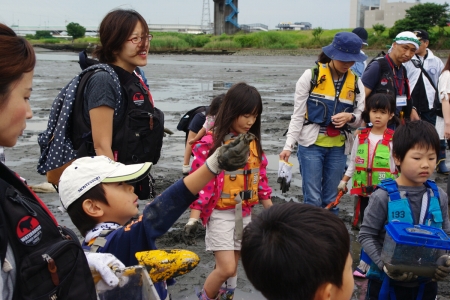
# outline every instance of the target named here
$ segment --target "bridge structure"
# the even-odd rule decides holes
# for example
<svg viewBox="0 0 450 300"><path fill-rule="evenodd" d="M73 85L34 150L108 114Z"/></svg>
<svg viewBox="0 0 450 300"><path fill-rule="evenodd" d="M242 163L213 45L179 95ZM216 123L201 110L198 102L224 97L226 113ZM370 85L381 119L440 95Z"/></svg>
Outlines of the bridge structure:
<svg viewBox="0 0 450 300"><path fill-rule="evenodd" d="M201 25L179 24L148 24L150 32L154 31L163 32L179 32L195 34L202 33L203 31ZM12 25L11 28L19 35L34 34L38 31L44 30L49 31L54 35L59 35L66 32L66 27L61 25L62 26L22 26ZM86 31L90 35L98 35L98 26L86 26Z"/></svg>
<svg viewBox="0 0 450 300"><path fill-rule="evenodd" d="M229 34L233 34L241 29L238 23L238 0L214 0L214 35ZM202 25L172 24L148 24L150 31L172 31L190 33L207 33L205 29L205 23L209 23L208 19L202 16ZM52 25L38 26L26 26L12 25L11 28L19 35L33 34L37 31L44 30L52 32L53 35L61 35L61 33L66 32L66 26L56 26ZM84 26L88 35L96 35L98 32L98 26ZM257 25L258 30L266 30L268 29ZM207 12L209 16L209 3L208 5ZM205 6L205 0L203 10L206 11ZM246 29L250 28L248 25Z"/></svg>
<svg viewBox="0 0 450 300"><path fill-rule="evenodd" d="M38 26L27 26L11 25L10 27L19 35L24 35L30 33L34 33L37 31L48 31L53 32L51 33L55 35L59 35L63 32L66 32L66 26L64 25L58 26L54 25ZM83 26L86 28L86 32L96 34L98 31L98 26Z"/></svg>
<svg viewBox="0 0 450 300"><path fill-rule="evenodd" d="M227 34L233 34L240 30L240 27L238 23L238 0L214 0L214 35L220 35L224 33Z"/></svg>

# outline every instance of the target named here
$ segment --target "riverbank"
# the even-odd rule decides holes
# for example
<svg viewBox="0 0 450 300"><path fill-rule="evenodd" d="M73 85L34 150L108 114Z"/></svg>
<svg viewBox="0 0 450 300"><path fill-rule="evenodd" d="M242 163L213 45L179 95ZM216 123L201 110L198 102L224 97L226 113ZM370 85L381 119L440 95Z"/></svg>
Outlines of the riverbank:
<svg viewBox="0 0 450 300"><path fill-rule="evenodd" d="M149 55L147 65L143 68L149 81L151 91L157 107L165 113L165 126L174 131L174 135L165 137L160 162L152 168L152 173L156 179L156 187L158 194L182 177L181 170L185 137L183 132L176 131L176 125L183 114L190 109L199 105L207 105L214 96L225 92L234 83L244 81L256 87L261 94L264 106L262 116L262 144L269 161L268 170L269 185L273 188L272 198L275 203L282 203L286 201L302 202L301 179L294 152L290 161L295 165L291 189L286 193L282 194L277 183L278 155L285 142L284 132L288 126L293 109L293 97L296 83L303 71L312 66L317 54L295 56L291 55L272 55L263 57L258 55L236 55L215 56L211 55ZM34 117L27 122L27 127L15 148L6 148L6 164L23 177L32 185L41 183L46 179L35 171L39 155L39 148L37 144L37 134L46 128L48 116L52 101L58 93L80 70L77 53L41 50L37 54L37 63L35 71L33 91L30 102ZM178 278L176 284L169 288L173 300L186 299L195 299L194 290L201 287L205 279L214 266L214 256L209 252L205 252L204 231L197 236L195 245L185 246L179 238L181 230L188 220L189 214L187 210L178 220L169 232L158 239L157 244L159 248L184 248L196 252L201 258L200 264L190 273ZM353 212L353 200L346 194L340 205L340 216L346 224L351 240L351 251L356 265L360 247L356 241L357 231L351 230L350 223ZM39 194L62 225L75 228L66 213L61 212L57 207L61 206L57 193ZM263 299L248 281L240 264L236 299ZM362 299L367 282L362 280L357 280L353 300ZM440 299L443 300L450 295L450 283L446 281L439 283ZM434 174L439 186L445 188L447 177ZM252 213L257 214L262 208L258 205ZM140 201L141 210L147 201ZM450 167L450 158L446 162Z"/></svg>

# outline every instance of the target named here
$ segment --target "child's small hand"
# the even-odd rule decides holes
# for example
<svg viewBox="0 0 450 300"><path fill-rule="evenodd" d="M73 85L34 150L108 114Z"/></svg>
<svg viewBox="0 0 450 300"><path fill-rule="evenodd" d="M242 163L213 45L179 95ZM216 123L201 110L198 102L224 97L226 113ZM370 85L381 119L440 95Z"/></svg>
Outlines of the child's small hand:
<svg viewBox="0 0 450 300"><path fill-rule="evenodd" d="M206 165L211 172L217 175L221 173L223 169L224 170L229 171L234 171L244 167L248 161L249 153L249 143L256 137L250 133L241 134L228 144L222 146L216 149L216 150L206 161Z"/></svg>
<svg viewBox="0 0 450 300"><path fill-rule="evenodd" d="M388 276L392 279L397 281L408 282L417 279L418 276L411 272L395 273L390 273L385 266L383 266L383 270L386 274Z"/></svg>
<svg viewBox="0 0 450 300"><path fill-rule="evenodd" d="M347 182L342 180L341 180L337 188L338 192L341 191L345 192L344 193L344 194L348 192L347 186Z"/></svg>
<svg viewBox="0 0 450 300"><path fill-rule="evenodd" d="M198 219L194 218L189 218L189 220L185 226L184 226L182 234L183 241L184 241L186 245L191 245L195 243L195 239L197 230L199 225Z"/></svg>
<svg viewBox="0 0 450 300"><path fill-rule="evenodd" d="M450 271L450 256L448 255L442 255L437 261L437 263L438 267L436 268L435 275L433 279L433 281L439 281L443 280L449 275Z"/></svg>
<svg viewBox="0 0 450 300"><path fill-rule="evenodd" d="M194 139L192 139L188 141L189 145L191 145L197 140Z"/></svg>

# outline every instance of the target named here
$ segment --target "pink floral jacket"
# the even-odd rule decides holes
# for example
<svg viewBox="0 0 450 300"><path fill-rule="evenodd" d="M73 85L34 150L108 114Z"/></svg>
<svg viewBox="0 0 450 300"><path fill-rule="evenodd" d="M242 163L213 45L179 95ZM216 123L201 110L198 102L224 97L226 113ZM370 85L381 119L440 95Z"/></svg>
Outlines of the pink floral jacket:
<svg viewBox="0 0 450 300"><path fill-rule="evenodd" d="M224 173L222 172L204 186L204 187L199 193L199 198L193 202L190 206L191 209L201 210L200 220L201 218L203 225L206 225L210 216L218 201L224 184ZM207 133L203 138L192 146L192 151L194 155L194 160L192 164L191 173L193 172L203 165L208 157L209 151L213 145L213 138L211 133ZM263 153L262 157L262 161L260 165L260 174L258 190L258 196L259 200L267 200L271 199L271 194L272 190L268 184L267 173L266 169L268 162L266 157ZM251 207L243 206L242 211L244 217L251 214Z"/></svg>

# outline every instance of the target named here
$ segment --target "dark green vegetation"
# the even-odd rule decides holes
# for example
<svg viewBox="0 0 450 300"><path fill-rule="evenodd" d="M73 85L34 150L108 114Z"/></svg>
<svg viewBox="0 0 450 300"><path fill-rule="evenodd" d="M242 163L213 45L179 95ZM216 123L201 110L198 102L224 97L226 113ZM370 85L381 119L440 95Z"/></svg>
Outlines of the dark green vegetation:
<svg viewBox="0 0 450 300"><path fill-rule="evenodd" d="M77 23L72 22L66 25L67 32L70 37L71 35L73 39L81 38L84 37L86 30L86 28Z"/></svg>

